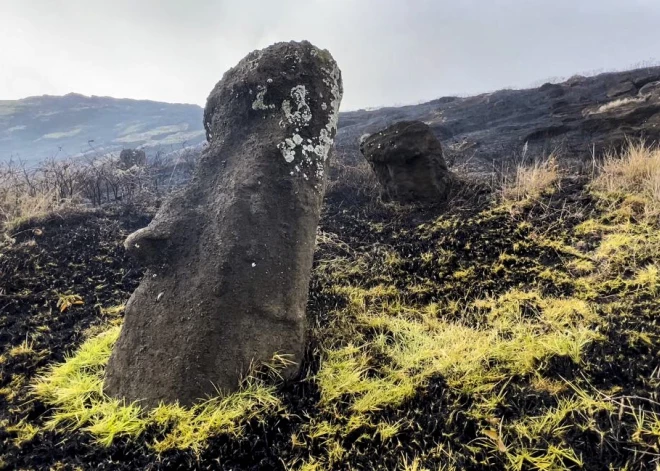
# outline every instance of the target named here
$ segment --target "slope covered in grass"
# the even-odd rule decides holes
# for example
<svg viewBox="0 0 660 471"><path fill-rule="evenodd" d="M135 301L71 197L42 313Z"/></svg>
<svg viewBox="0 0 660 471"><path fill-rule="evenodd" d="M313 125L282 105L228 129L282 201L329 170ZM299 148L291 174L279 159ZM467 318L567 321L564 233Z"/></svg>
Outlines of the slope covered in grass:
<svg viewBox="0 0 660 471"><path fill-rule="evenodd" d="M33 291L29 281L55 268L39 247L54 243L57 227L27 228L2 250L3 284L9 286L5 268L19 262L23 268L12 280L25 276L21 291L9 289L2 295L24 307L0 319L11 334L2 338L0 441L4 443L0 456L7 469L105 466L112 469L359 469L656 470L660 441L658 310L660 238L656 216L658 200L650 182L658 176L657 153L637 148L621 160L610 159L596 180L566 176L552 163L520 171L507 187L483 203L474 198L453 202L449 211L352 202L340 187L329 194L319 234L309 306L312 339L301 379L284 385L266 368L255 372L238 395L212 399L191 410L168 405L150 412L103 397L100 388L103 368L121 320L121 308L112 308L126 300L133 285L120 288L87 283L103 270L115 274L121 265L107 259L101 266L81 266L59 291L79 294L85 303L59 312L56 295ZM92 324L98 326L84 336L65 337L59 332ZM109 232L100 247L120 243L123 232ZM639 163L633 152L643 154L641 172L628 168ZM90 225L82 222L67 227L74 232ZM50 323L44 310L61 319Z"/></svg>

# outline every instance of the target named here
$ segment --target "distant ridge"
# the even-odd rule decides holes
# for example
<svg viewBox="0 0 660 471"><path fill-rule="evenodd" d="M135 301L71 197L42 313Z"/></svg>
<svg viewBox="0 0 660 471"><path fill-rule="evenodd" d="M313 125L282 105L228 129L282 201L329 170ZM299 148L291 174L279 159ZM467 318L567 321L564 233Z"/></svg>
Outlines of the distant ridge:
<svg viewBox="0 0 660 471"><path fill-rule="evenodd" d="M103 154L127 148L139 147L152 152L157 150L170 151L179 149L183 146L198 145L206 140L202 122L203 110L200 106L189 104L172 104L147 100L119 99L110 97L86 96L74 93L61 96L35 96L17 100L0 101L0 161L6 161L13 157L29 162L39 161L54 156L61 157L74 156L91 152Z"/></svg>
<svg viewBox="0 0 660 471"><path fill-rule="evenodd" d="M452 162L466 163L483 170L492 169L494 162L515 158L524 148L528 156L547 155L552 152L564 157L582 157L620 145L630 138L644 138L650 143L660 143L660 67L647 67L623 72L611 72L589 77L574 76L561 83L546 83L537 88L498 91L469 97L444 97L425 103L405 106L373 108L340 113L339 128L336 142L339 155L349 161L359 159L358 142L363 134L372 133L400 120L420 120L428 124L442 143ZM31 163L53 156L64 157L89 153L102 154L140 146L150 155L158 149L167 153L205 142L202 108L196 105L163 103L154 101L80 95L72 93L64 96L40 96L11 101L0 101L0 162L15 156Z"/></svg>
<svg viewBox="0 0 660 471"><path fill-rule="evenodd" d="M469 97L444 97L426 103L397 107L387 107L341 113L336 144L340 155L359 157L358 142L362 135L374 133L400 120L420 120L429 125L441 142L450 161L460 164L469 162L471 168L490 171L495 163L519 158L524 151L527 157L547 156L552 152L562 158L583 158L619 147L629 139L645 139L648 144L660 144L660 67L646 67L622 72L610 72L588 77L575 75L560 83L546 83L536 88L501 90Z"/></svg>

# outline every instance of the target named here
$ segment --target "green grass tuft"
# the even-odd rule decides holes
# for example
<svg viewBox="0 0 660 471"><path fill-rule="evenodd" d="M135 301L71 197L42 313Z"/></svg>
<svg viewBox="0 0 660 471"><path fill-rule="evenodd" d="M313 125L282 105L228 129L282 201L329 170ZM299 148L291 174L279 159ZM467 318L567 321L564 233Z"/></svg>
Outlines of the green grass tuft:
<svg viewBox="0 0 660 471"><path fill-rule="evenodd" d="M45 423L46 429L82 429L92 434L101 446L110 446L117 437L138 438L150 425L161 427L164 436L151 445L157 453L173 449L192 449L198 452L202 450L207 439L212 436L223 433L241 435L242 424L253 417L281 410L282 406L275 394L275 386L265 384L252 378L246 378L240 391L225 397L215 397L190 408L185 408L178 405L162 405L151 411L143 411L138 404L127 404L122 401L109 397L103 393L103 379L105 368L120 332L120 327L116 326L99 335L88 340L61 364L53 366L33 384L33 394L53 408L52 417Z"/></svg>

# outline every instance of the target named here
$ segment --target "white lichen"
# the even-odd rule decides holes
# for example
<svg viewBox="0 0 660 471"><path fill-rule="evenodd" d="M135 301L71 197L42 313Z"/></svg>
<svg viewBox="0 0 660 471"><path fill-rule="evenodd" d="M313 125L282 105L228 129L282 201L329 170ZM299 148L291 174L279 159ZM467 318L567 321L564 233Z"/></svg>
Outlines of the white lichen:
<svg viewBox="0 0 660 471"><path fill-rule="evenodd" d="M278 144L277 147L279 149L287 163L292 163L295 158L295 144L290 139L286 139L285 141Z"/></svg>
<svg viewBox="0 0 660 471"><path fill-rule="evenodd" d="M275 109L275 105L271 104L267 105L264 101L264 98L267 91L267 87L263 86L258 86L258 92L255 99L252 104L252 110L264 110Z"/></svg>
<svg viewBox="0 0 660 471"><path fill-rule="evenodd" d="M280 122L281 127L293 127L296 131L277 146L287 163L292 163L299 154L302 158L294 167L295 172L302 175L305 180L309 179L308 172L302 172L301 168L311 170L313 175L320 179L324 176L324 165L334 142L339 115L339 106L342 96L340 84L340 72L334 63L332 68L322 68L325 75L323 83L327 86L331 99L329 104L325 101L320 104L321 111L327 112L327 120L323 128L319 132L319 136L303 139L299 133L301 127L306 127L312 119L312 112L307 100L308 93L304 85L299 85L291 89L291 96L296 109L289 100L283 100L282 109L284 117ZM325 94L319 93L322 99Z"/></svg>
<svg viewBox="0 0 660 471"><path fill-rule="evenodd" d="M307 92L304 85L298 85L292 88L290 95L294 102L296 109L294 110L290 101L285 99L282 104L282 108L285 120L290 124L295 125L300 127L307 126L312 117L311 110L307 101Z"/></svg>
<svg viewBox="0 0 660 471"><path fill-rule="evenodd" d="M334 141L334 136L336 132L339 116L339 107L342 96L340 85L340 73L335 63L331 69L322 69L327 75L323 82L330 88L331 101L330 104L330 110L328 114L328 120L325 127L325 132L322 130L319 137L320 143L323 147L321 156L323 161L326 160L330 149Z"/></svg>

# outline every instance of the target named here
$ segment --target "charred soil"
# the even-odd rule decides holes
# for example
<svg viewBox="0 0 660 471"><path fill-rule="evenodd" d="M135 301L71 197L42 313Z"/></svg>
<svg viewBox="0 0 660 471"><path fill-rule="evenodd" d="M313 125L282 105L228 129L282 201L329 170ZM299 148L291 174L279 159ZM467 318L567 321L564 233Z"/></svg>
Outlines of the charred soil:
<svg viewBox="0 0 660 471"><path fill-rule="evenodd" d="M17 228L0 250L0 469L225 469L229 470L318 469L450 469L463 470L530 469L656 470L660 432L658 395L660 360L657 281L651 274L660 245L655 239L637 237L648 229L625 199L605 202L596 198L582 178L567 178L539 199L512 206L498 204L486 194L453 203L450 209L360 203L341 193L328 195L319 233L308 310L312 334L301 379L276 385L281 407L275 412L251 417L243 421L239 434L215 433L198 449L154 450L152 444L166 436L170 430L150 424L138 437L120 435L105 447L84 427L45 427L56 410L31 393L31 384L47 365L61 362L87 339L122 319L120 311L111 308L126 302L143 273L125 254L122 243L127 234L149 222L149 214L111 210L49 218Z"/></svg>

